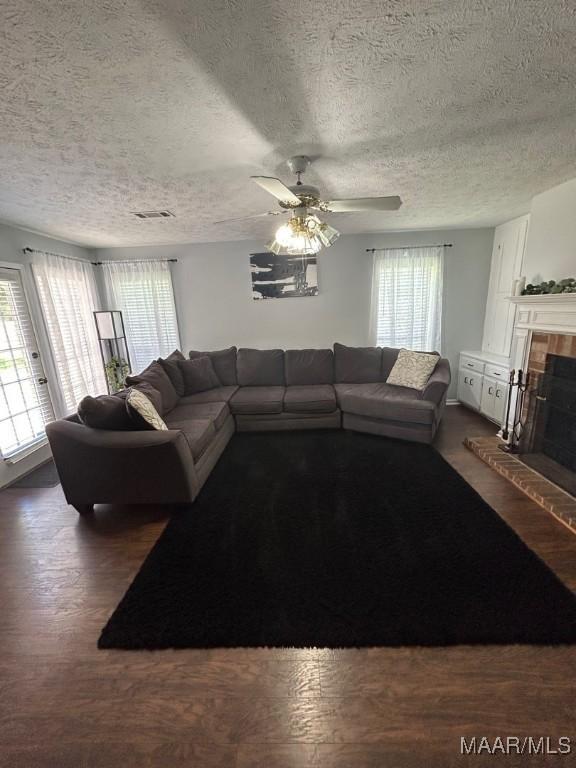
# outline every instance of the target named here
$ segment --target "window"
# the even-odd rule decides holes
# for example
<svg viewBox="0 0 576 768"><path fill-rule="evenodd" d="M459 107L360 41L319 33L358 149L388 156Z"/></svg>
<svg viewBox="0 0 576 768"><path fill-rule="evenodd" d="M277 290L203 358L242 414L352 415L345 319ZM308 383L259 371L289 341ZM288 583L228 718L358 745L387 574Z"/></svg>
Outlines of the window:
<svg viewBox="0 0 576 768"><path fill-rule="evenodd" d="M442 288L443 280L443 247L419 247L387 249L374 254L371 331L372 341L379 346L401 347L423 351L441 351Z"/></svg>
<svg viewBox="0 0 576 768"><path fill-rule="evenodd" d="M22 283L20 269L0 267L0 451L3 458L9 458L44 438L44 428L46 423L55 419L43 369L37 349L37 344Z"/></svg>
<svg viewBox="0 0 576 768"><path fill-rule="evenodd" d="M131 363L132 370L138 372L150 364L157 356L165 357L180 346L170 267L169 262L156 260L144 261L103 262L109 308L122 311Z"/></svg>
<svg viewBox="0 0 576 768"><path fill-rule="evenodd" d="M36 253L33 271L65 409L69 413L75 411L80 400L85 396L106 393L107 387L97 337L93 312L99 307L93 266L88 262L45 253Z"/></svg>

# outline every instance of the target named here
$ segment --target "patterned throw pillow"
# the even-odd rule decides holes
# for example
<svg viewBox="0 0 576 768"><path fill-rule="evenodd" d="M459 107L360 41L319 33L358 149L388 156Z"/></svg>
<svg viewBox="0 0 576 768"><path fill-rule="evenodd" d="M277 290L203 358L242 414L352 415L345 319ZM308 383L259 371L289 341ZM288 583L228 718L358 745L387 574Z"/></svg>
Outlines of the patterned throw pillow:
<svg viewBox="0 0 576 768"><path fill-rule="evenodd" d="M167 426L160 416L149 398L143 392L131 387L126 398L126 405L128 413L135 424L141 429L156 430L168 430Z"/></svg>
<svg viewBox="0 0 576 768"><path fill-rule="evenodd" d="M422 391L426 385L440 358L438 354L416 352L405 349L400 349L397 359L387 379L386 383L397 386L401 386Z"/></svg>

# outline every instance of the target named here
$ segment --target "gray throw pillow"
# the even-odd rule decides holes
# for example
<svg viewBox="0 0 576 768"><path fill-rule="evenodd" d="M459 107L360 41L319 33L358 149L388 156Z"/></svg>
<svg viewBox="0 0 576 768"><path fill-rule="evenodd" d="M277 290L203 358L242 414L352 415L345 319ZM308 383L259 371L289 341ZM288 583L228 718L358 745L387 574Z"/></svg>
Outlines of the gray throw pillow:
<svg viewBox="0 0 576 768"><path fill-rule="evenodd" d="M152 362L141 374L126 377L126 384L132 386L146 383L150 385L160 393L162 401L161 409L157 409L161 415L170 411L178 404L179 397L170 379L162 366L157 362Z"/></svg>
<svg viewBox="0 0 576 768"><path fill-rule="evenodd" d="M215 388L220 387L221 383L215 372L211 358L205 356L178 362L183 375L185 390L185 395L189 395Z"/></svg>
<svg viewBox="0 0 576 768"><path fill-rule="evenodd" d="M154 407L161 416L163 414L162 407L162 398L160 392L147 383L143 382L130 388L125 389L115 393L115 396L120 398L125 402L131 389L136 389L142 392L153 403Z"/></svg>
<svg viewBox="0 0 576 768"><path fill-rule="evenodd" d="M237 374L236 370L237 352L237 348L233 346L226 349L206 352L191 350L189 353L189 359L196 359L200 357L210 357L216 374L222 386L229 386L237 384Z"/></svg>
<svg viewBox="0 0 576 768"><path fill-rule="evenodd" d="M186 360L185 356L177 349L164 359L160 357L157 362L161 365L165 372L168 376L178 396L183 398L185 390L183 375L179 367L178 362Z"/></svg>
<svg viewBox="0 0 576 768"><path fill-rule="evenodd" d="M78 417L83 424L91 428L107 430L127 430L134 429L134 425L127 412L124 398L113 395L103 395L98 397L87 396L78 404Z"/></svg>

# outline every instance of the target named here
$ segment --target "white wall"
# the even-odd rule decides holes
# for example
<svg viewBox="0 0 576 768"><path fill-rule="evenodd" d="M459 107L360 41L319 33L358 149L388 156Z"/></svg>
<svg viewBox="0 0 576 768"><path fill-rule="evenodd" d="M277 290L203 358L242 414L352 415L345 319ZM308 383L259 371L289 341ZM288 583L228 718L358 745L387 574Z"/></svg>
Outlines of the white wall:
<svg viewBox="0 0 576 768"><path fill-rule="evenodd" d="M214 349L232 345L262 347L329 347L336 341L352 345L368 345L372 263L372 254L366 252L366 248L451 242L455 246L446 250L444 313L444 351L456 371L459 351L464 348L479 348L481 341L493 236L493 229L393 233L343 236L330 248L319 255L319 295L315 297L254 301L251 296L249 253L263 251L263 243L250 241L154 247L100 249L97 253L99 259L141 258L178 258L178 263L173 265L175 293L183 349ZM454 382L449 397L455 396Z"/></svg>
<svg viewBox="0 0 576 768"><path fill-rule="evenodd" d="M576 178L533 197L523 273L527 276L527 282L540 282L544 280L557 280L569 277L576 277Z"/></svg>
<svg viewBox="0 0 576 768"><path fill-rule="evenodd" d="M90 258L90 254L86 249L37 234L5 225L0 223L0 262L4 262L25 265L23 276L24 285L31 304L31 312L39 344L39 350L49 381L52 373L48 344L36 301L30 266L34 255L27 253L23 253L23 248L27 247L52 251L60 254L74 256L82 258ZM49 458L51 453L47 444L36 450L28 456L12 464L0 459L0 488L12 482Z"/></svg>

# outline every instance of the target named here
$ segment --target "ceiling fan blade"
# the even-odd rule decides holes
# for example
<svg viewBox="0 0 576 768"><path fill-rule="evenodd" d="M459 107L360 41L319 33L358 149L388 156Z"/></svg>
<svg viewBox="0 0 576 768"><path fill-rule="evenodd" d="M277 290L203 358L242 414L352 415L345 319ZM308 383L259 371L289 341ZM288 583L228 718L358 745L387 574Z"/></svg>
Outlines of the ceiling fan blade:
<svg viewBox="0 0 576 768"><path fill-rule="evenodd" d="M351 212L378 211L394 211L399 209L403 203L399 196L388 196L384 197L362 198L326 201L324 203L327 211L336 213Z"/></svg>
<svg viewBox="0 0 576 768"><path fill-rule="evenodd" d="M300 205L300 200L282 181L274 177L256 176L249 177L257 184L266 191L282 202L296 205Z"/></svg>
<svg viewBox="0 0 576 768"><path fill-rule="evenodd" d="M269 216L275 216L290 212L287 210L282 210L280 211L269 211L259 214L226 219L213 222L213 224L217 224L248 220Z"/></svg>

